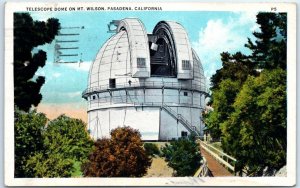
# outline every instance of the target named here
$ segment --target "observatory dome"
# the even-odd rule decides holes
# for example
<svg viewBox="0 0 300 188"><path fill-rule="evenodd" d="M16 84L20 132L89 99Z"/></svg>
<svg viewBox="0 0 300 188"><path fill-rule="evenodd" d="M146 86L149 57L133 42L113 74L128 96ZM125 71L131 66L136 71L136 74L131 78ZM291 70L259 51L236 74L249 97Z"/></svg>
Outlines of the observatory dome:
<svg viewBox="0 0 300 188"><path fill-rule="evenodd" d="M118 126L128 125L140 130L143 140L163 140L181 137L194 132L200 135L202 123L201 120L201 111L205 105L204 102L206 96L205 79L204 72L199 58L196 53L191 47L187 34L183 26L176 22L172 21L162 21L158 23L150 34L146 32L144 25L139 19L133 18L128 18L121 20L114 20L109 24L115 26L116 30L109 30L115 33L103 44L90 68L87 88L83 93L83 98L87 99L88 103L88 121L90 132L95 139L99 137L109 136L110 130ZM174 126L166 125L173 122Z"/></svg>

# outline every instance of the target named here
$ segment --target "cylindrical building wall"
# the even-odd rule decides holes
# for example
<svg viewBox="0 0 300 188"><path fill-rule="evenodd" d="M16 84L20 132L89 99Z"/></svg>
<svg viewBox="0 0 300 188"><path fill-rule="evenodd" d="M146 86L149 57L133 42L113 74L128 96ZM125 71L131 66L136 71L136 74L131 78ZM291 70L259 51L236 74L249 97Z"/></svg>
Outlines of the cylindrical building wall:
<svg viewBox="0 0 300 188"><path fill-rule="evenodd" d="M191 47L189 42L187 33L181 25L175 22L159 22L155 28L153 34L147 35L145 28L141 21L137 19L130 18L119 21L117 33L110 38L102 47L96 57L94 62L91 66L89 74L88 87L83 93L83 97L88 101L88 125L91 136L95 139L102 137L109 137L111 130L119 126L130 126L140 131L144 140L165 140L176 139L194 132L200 134L204 126L201 120L201 113L204 108L206 94L204 72L199 58Z"/></svg>

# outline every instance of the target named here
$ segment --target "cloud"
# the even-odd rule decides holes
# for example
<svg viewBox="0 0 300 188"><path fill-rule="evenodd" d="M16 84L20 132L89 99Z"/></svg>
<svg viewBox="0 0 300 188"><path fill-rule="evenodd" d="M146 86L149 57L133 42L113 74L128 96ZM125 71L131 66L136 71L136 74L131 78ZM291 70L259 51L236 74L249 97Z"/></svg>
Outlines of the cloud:
<svg viewBox="0 0 300 188"><path fill-rule="evenodd" d="M56 78L57 78L61 76L61 73L55 72L51 75Z"/></svg>
<svg viewBox="0 0 300 188"><path fill-rule="evenodd" d="M243 46L247 43L247 38L252 36L252 32L258 29L256 22L256 12L244 12L240 13L236 12L233 16L226 20L222 18L223 19L212 19L207 22L206 26L199 31L199 40L195 42L191 42L193 47L199 56L201 60L207 78L211 77L216 71L216 70L221 68L220 53L228 51L228 52L233 53L238 51L242 51L243 53L247 53L247 49Z"/></svg>
<svg viewBox="0 0 300 188"><path fill-rule="evenodd" d="M72 92L64 93L65 96L71 98L81 98L82 91L75 91L77 92Z"/></svg>
<svg viewBox="0 0 300 188"><path fill-rule="evenodd" d="M234 24L227 24L223 22L223 21L219 19L220 20L210 20L207 24L206 28L204 29L199 32L199 36L200 40L199 39L198 47L203 47L206 49L212 50L219 51L223 49L227 49L229 50L234 49L238 47L241 41L246 40L241 36L234 32L235 26Z"/></svg>
<svg viewBox="0 0 300 188"><path fill-rule="evenodd" d="M74 70L79 71L88 72L92 63L91 61L84 61L86 62L77 63L61 64L61 66L66 66L64 67L70 68Z"/></svg>

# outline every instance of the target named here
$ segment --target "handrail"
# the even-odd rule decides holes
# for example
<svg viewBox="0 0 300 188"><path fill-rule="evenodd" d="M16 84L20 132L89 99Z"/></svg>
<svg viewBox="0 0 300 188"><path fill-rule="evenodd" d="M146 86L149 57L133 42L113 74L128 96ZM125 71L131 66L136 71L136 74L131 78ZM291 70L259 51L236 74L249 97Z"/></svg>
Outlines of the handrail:
<svg viewBox="0 0 300 188"><path fill-rule="evenodd" d="M89 102L88 105L90 109L94 108L107 107L111 107L116 104L118 105L138 107L146 107L151 106L156 107L160 107L162 106L162 102L128 102L130 101L124 102L110 103L109 101L105 101L101 102L100 101L96 99ZM199 105L192 105L188 103L184 103L176 104L178 103L173 103L169 102L171 103L167 104L168 106L181 107L188 107L201 109L203 110L204 108Z"/></svg>
<svg viewBox="0 0 300 188"><path fill-rule="evenodd" d="M199 169L198 169L194 175L194 177L212 177L212 175L208 167L208 164L206 159L204 159L206 158L202 156L203 162Z"/></svg>
<svg viewBox="0 0 300 188"><path fill-rule="evenodd" d="M222 155L222 156L226 156L227 157L233 161L236 162L237 160L233 157L216 148L204 142L203 143L203 144L212 149L216 151Z"/></svg>
<svg viewBox="0 0 300 188"><path fill-rule="evenodd" d="M234 172L235 168L235 166L234 165L237 160L234 157L230 156L222 151L214 147L209 145L203 141L199 139L201 147L206 150L209 154L222 164L229 169ZM213 151L214 150L216 151Z"/></svg>
<svg viewBox="0 0 300 188"><path fill-rule="evenodd" d="M199 136L199 133L197 131L195 126L194 126L184 118L181 114L177 114L177 112L176 112L169 107L169 106L164 103L163 103L162 107L170 113L175 117L181 122L182 122L183 125L192 132L193 132L197 133L195 134Z"/></svg>
<svg viewBox="0 0 300 188"><path fill-rule="evenodd" d="M173 88L188 89L197 90L204 93L208 94L205 84L206 83L195 84L187 83L189 84L175 82L155 81L139 81L141 82L137 82L125 83L127 82L116 84L114 88L110 88L109 85L109 84L102 85L95 87L91 87L86 89L82 92L82 96L85 97L90 93L104 91L111 89L131 88L142 87L147 87L158 88L156 87Z"/></svg>

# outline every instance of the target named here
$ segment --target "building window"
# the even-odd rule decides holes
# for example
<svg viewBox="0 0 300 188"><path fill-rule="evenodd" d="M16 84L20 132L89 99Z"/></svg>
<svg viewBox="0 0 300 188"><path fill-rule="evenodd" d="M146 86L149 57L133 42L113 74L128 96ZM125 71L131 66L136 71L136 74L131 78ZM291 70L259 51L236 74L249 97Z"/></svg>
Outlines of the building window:
<svg viewBox="0 0 300 188"><path fill-rule="evenodd" d="M184 96L188 96L188 92L184 92Z"/></svg>
<svg viewBox="0 0 300 188"><path fill-rule="evenodd" d="M110 78L109 81L109 88L116 88L116 79L114 78Z"/></svg>
<svg viewBox="0 0 300 188"><path fill-rule="evenodd" d="M146 66L146 59L144 58L137 58L137 68L145 68Z"/></svg>
<svg viewBox="0 0 300 188"><path fill-rule="evenodd" d="M188 60L182 60L182 69L185 70L190 70L191 68L190 61Z"/></svg>
<svg viewBox="0 0 300 188"><path fill-rule="evenodd" d="M93 95L92 98L92 100L95 100L96 99L96 95Z"/></svg>
<svg viewBox="0 0 300 188"><path fill-rule="evenodd" d="M185 131L181 131L181 137L187 137L187 132Z"/></svg>

